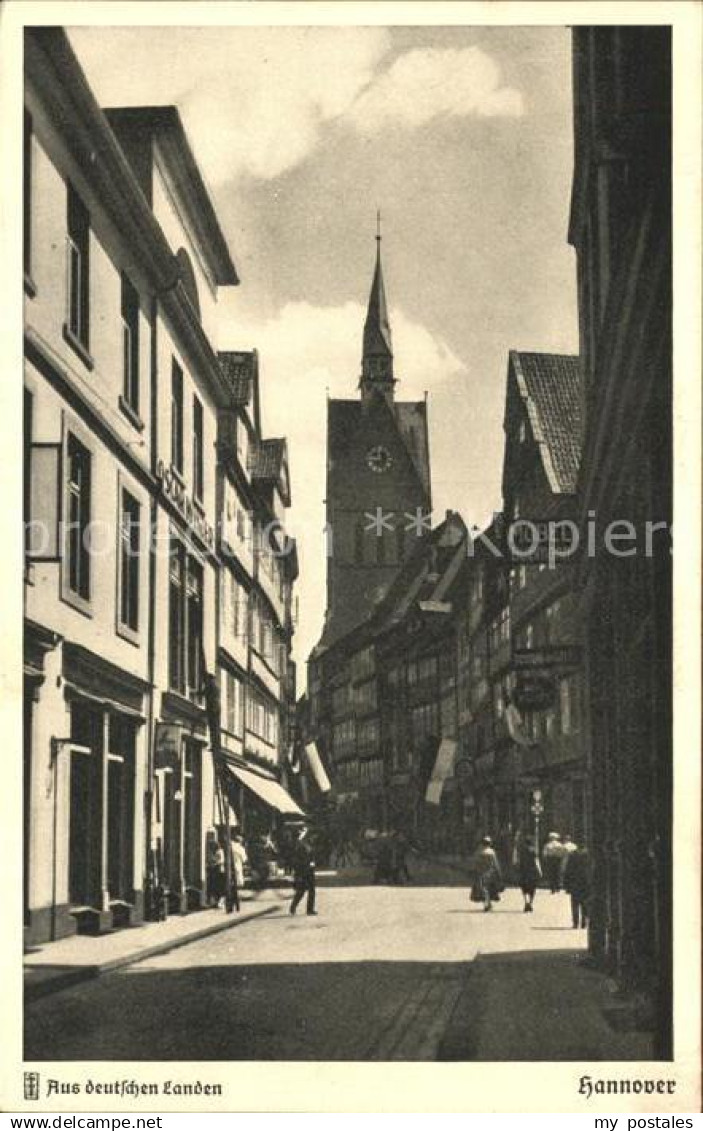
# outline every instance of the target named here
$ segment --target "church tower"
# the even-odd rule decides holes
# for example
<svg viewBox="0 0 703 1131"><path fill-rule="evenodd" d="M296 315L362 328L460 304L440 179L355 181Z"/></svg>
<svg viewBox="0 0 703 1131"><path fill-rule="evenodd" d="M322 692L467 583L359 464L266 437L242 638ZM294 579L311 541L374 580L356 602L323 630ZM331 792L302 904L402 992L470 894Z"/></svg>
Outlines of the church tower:
<svg viewBox="0 0 703 1131"><path fill-rule="evenodd" d="M357 399L328 400L327 482L326 501L327 539L327 610L321 645L326 646L367 618L389 589L400 569L430 527L431 495L427 411L427 402L396 400L393 350L381 259L381 234L377 230L375 266L364 327L361 367Z"/></svg>

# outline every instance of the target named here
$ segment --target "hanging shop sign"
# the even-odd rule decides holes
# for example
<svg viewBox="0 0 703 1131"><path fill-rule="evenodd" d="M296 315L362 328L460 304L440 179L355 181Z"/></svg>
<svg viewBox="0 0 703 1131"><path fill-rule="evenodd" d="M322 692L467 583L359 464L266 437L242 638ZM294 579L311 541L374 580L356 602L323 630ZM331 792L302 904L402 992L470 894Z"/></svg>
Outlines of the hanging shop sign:
<svg viewBox="0 0 703 1131"><path fill-rule="evenodd" d="M512 693L513 702L520 712L545 710L554 703L556 692L554 681L550 676L543 673L536 672L520 676Z"/></svg>
<svg viewBox="0 0 703 1131"><path fill-rule="evenodd" d="M532 672L544 669L572 669L579 666L581 658L581 649L579 645L549 645L538 648L513 648L511 659L511 669L517 672L528 671Z"/></svg>
<svg viewBox="0 0 703 1131"><path fill-rule="evenodd" d="M169 769L174 771L178 767L180 759L182 728L179 724L156 722L155 729L154 765L155 770Z"/></svg>
<svg viewBox="0 0 703 1131"><path fill-rule="evenodd" d="M210 550L214 550L215 540L214 529L176 474L160 459L157 464L156 473L164 495L176 508L189 527L205 546Z"/></svg>

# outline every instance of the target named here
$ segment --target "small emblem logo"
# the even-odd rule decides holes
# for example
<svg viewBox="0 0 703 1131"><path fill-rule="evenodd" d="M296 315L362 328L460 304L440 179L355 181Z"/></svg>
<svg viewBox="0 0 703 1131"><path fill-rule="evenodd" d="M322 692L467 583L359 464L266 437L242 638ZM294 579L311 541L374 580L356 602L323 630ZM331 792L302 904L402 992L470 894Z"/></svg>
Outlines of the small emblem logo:
<svg viewBox="0 0 703 1131"><path fill-rule="evenodd" d="M28 1071L24 1073L24 1096L25 1100L39 1101L39 1095L40 1073L32 1071Z"/></svg>

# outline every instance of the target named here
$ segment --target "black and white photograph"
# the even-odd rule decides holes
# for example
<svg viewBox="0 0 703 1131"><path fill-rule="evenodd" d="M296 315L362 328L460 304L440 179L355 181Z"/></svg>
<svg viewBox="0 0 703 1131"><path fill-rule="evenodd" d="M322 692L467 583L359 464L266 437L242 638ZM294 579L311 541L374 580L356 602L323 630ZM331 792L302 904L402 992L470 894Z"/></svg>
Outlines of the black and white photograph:
<svg viewBox="0 0 703 1131"><path fill-rule="evenodd" d="M443 1108L423 1107L400 1088L385 1110L697 1112L700 945L699 506L676 493L677 556L673 551L674 489L699 491L700 370L675 322L674 238L701 156L672 154L679 40L700 35L700 8L684 4L679 28L669 4L579 5L468 5L292 5L144 4L49 5L12 3L24 115L5 181L14 181L16 247L23 250L22 358L6 368L6 383L23 384L2 424L22 463L21 575L2 575L22 611L22 655L5 653L8 686L22 688L22 756L5 803L17 829L18 1057L1 1098L3 1110L324 1110L379 1110L310 1082L307 1109L272 1095L256 1065L441 1065L458 1074ZM699 263L690 272L689 314L698 319ZM556 1098L538 1094L537 1077L555 1071Z"/></svg>

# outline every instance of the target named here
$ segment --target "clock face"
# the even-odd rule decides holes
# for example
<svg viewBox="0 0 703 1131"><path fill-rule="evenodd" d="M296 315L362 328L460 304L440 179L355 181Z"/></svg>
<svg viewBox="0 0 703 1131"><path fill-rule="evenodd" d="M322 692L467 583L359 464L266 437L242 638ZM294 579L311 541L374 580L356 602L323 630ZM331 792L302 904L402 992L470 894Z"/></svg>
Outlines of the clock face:
<svg viewBox="0 0 703 1131"><path fill-rule="evenodd" d="M379 474L388 471L392 465L393 460L388 450L380 444L370 449L367 454L367 462L370 469L374 472Z"/></svg>

